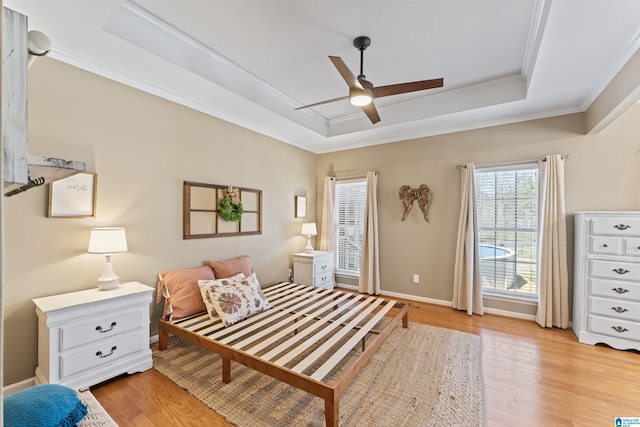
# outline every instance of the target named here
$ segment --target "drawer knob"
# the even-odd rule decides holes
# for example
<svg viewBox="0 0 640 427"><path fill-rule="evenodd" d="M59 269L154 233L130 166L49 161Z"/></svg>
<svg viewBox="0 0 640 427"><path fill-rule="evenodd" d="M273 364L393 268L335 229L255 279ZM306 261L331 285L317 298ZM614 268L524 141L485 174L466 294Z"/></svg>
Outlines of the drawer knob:
<svg viewBox="0 0 640 427"><path fill-rule="evenodd" d="M619 230L625 230L631 228L631 226L630 225L622 224L617 224L619 225L614 225L615 228Z"/></svg>
<svg viewBox="0 0 640 427"><path fill-rule="evenodd" d="M112 346L111 349L110 353L106 354L104 354L100 351L96 352L96 356L98 356L101 358L105 358L112 355L117 348L117 346Z"/></svg>
<svg viewBox="0 0 640 427"><path fill-rule="evenodd" d="M630 290L619 287L617 288L612 288L613 291L619 294L623 294L629 292L629 291Z"/></svg>
<svg viewBox="0 0 640 427"><path fill-rule="evenodd" d="M105 333L111 331L117 324L117 322L113 321L108 329L103 329L103 327L101 326L97 326L95 329L95 330L100 332L101 333Z"/></svg>
<svg viewBox="0 0 640 427"><path fill-rule="evenodd" d="M604 243L606 244L603 244L604 249L605 248L608 248L608 244Z"/></svg>
<svg viewBox="0 0 640 427"><path fill-rule="evenodd" d="M618 313L623 313L628 311L628 309L621 307L617 306L619 307L612 307L610 308Z"/></svg>
<svg viewBox="0 0 640 427"><path fill-rule="evenodd" d="M612 326L611 328L615 330L616 332L623 333L628 331L629 330L621 326Z"/></svg>
<svg viewBox="0 0 640 427"><path fill-rule="evenodd" d="M612 271L617 273L618 274L622 275L630 272L629 270L621 268L616 268L618 269L613 269Z"/></svg>

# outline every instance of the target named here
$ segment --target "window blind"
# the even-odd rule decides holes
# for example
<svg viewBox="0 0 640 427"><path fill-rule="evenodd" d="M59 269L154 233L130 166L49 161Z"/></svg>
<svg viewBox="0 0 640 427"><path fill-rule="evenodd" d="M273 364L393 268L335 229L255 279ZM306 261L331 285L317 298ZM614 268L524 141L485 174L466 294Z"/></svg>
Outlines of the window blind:
<svg viewBox="0 0 640 427"><path fill-rule="evenodd" d="M480 267L483 291L514 294L527 297L537 297L537 274L536 270L537 258L538 222L538 170L537 163L508 167L476 169L476 202L480 256Z"/></svg>
<svg viewBox="0 0 640 427"><path fill-rule="evenodd" d="M336 182L335 195L335 224L336 228L335 264L336 273L346 275L359 276L360 270L360 263L362 250L366 209L367 184L365 180Z"/></svg>

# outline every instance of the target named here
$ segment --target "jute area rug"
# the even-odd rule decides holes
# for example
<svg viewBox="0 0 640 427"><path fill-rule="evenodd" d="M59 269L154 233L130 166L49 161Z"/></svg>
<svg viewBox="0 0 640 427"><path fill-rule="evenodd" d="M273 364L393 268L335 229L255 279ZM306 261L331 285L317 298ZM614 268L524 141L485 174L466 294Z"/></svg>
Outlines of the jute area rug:
<svg viewBox="0 0 640 427"><path fill-rule="evenodd" d="M397 327L379 350L340 397L340 426L485 426L485 417L481 363L481 337L474 335L447 329L412 323L407 329ZM169 347L166 351L158 352L156 343L153 349L154 365L156 369L235 425L245 427L272 426L324 426L324 400L232 362L232 382L224 385L221 380L221 360L219 356L171 336Z"/></svg>

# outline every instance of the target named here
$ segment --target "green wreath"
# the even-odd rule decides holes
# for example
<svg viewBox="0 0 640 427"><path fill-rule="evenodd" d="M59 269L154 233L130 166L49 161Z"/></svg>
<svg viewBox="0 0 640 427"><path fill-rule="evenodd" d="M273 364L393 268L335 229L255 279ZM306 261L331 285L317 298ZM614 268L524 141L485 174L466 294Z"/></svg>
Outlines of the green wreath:
<svg viewBox="0 0 640 427"><path fill-rule="evenodd" d="M227 221L239 221L243 214L243 206L241 202L233 203L230 197L226 197L219 201L219 213L220 217Z"/></svg>

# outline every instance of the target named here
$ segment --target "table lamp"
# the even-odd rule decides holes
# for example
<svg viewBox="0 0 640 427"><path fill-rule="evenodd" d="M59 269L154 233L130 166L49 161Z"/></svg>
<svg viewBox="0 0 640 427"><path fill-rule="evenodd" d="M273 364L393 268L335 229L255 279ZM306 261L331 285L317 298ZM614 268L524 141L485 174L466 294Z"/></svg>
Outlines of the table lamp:
<svg viewBox="0 0 640 427"><path fill-rule="evenodd" d="M111 258L112 254L116 253L125 252L128 250L126 238L125 229L121 227L103 227L99 228L92 228L89 242L88 253L102 254L106 254L106 263L104 271L97 281L100 290L109 290L117 288L119 284L119 278L114 272L112 267Z"/></svg>
<svg viewBox="0 0 640 427"><path fill-rule="evenodd" d="M311 236L313 236L317 235L316 224L314 223L303 223L302 225L301 234L307 236L307 243L305 247L305 252L308 253L313 253L313 248L311 244Z"/></svg>

